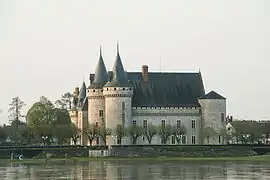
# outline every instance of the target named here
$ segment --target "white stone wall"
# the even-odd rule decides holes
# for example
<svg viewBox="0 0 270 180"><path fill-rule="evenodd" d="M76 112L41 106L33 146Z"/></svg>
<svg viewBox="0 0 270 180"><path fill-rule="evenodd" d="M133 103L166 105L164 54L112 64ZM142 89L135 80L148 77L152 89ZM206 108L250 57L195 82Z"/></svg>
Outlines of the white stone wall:
<svg viewBox="0 0 270 180"><path fill-rule="evenodd" d="M157 126L161 125L161 121L164 120L166 124L171 124L169 125L176 126L177 124L177 120L180 120L181 124L181 126L185 127L187 131L187 134L185 134L186 138L186 144L192 144L192 136L195 136L195 144L199 144L200 142L199 138L200 132L201 122L201 118L199 112L200 108L194 108L196 107L190 108L135 108L135 106L132 110L132 121L135 120L137 125L143 126L143 121L146 120L148 124L151 124ZM151 143L152 144L161 144L161 139L157 134L153 139ZM137 144L148 144L148 142L145 138L141 137L139 138L138 139ZM172 138L171 136L166 144L172 144ZM192 125L192 120L196 121L195 122L195 127L193 130ZM177 144L177 141L175 141L175 144Z"/></svg>
<svg viewBox="0 0 270 180"><path fill-rule="evenodd" d="M89 89L87 90L88 102L88 120L89 124L95 124L97 121L101 126L103 119L103 117L100 117L99 114L99 110L103 110L103 111L105 115L105 100L103 94L102 89Z"/></svg>
<svg viewBox="0 0 270 180"><path fill-rule="evenodd" d="M115 136L115 130L118 124L123 126L122 119L122 112L123 114L122 107L122 103L126 104L125 105L124 115L125 117L125 127L128 127L131 123L131 107L132 109L131 97L133 93L133 90L127 87L122 87L120 88L104 88L103 94L105 98L105 121L106 127L112 129L113 131L112 135L108 137L108 145L116 144L114 143L117 141L116 138L112 138ZM122 144L130 144L130 139L128 138L123 138L122 140Z"/></svg>
<svg viewBox="0 0 270 180"><path fill-rule="evenodd" d="M88 121L88 112L86 111L78 111L78 128L79 128L81 132L80 134L81 136L79 141L78 144L83 145L87 145L88 143L88 141L87 137L85 133L85 127L87 127Z"/></svg>
<svg viewBox="0 0 270 180"><path fill-rule="evenodd" d="M224 99L200 99L199 102L202 108L202 113L203 125L204 127L208 127L208 126L212 128L218 133L220 132L220 130L226 127L226 100ZM225 143L221 140L222 141L218 141L223 138L220 138L218 134L215 138L211 138L209 142L209 144L220 144ZM224 114L224 118L222 121L222 112ZM203 143L208 144L207 140L206 139Z"/></svg>

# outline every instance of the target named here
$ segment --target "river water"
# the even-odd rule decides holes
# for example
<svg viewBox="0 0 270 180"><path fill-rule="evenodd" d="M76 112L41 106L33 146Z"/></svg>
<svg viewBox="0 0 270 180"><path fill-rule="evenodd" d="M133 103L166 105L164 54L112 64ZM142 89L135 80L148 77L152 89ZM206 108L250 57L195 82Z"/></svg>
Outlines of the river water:
<svg viewBox="0 0 270 180"><path fill-rule="evenodd" d="M257 179L264 180L270 179L270 162L227 162L205 161L187 161L183 162L175 161L140 161L137 160L133 161L98 161L86 163L71 164L61 163L56 164L22 165L23 164L18 165L12 164L0 165L0 180L41 180L45 179L56 180L81 180L85 179L98 180L112 180L116 179L135 180L185 180L197 180L201 179L214 180L234 180L239 179L248 180L252 179L253 180Z"/></svg>

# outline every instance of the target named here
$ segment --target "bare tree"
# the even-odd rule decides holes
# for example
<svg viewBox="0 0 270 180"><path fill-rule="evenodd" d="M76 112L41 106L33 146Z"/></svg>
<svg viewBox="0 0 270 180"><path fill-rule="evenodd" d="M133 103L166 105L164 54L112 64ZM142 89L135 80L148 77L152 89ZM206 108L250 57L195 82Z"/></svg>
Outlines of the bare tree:
<svg viewBox="0 0 270 180"><path fill-rule="evenodd" d="M132 138L132 144L136 144L137 142L138 137L140 137L143 133L143 128L140 126L135 125L131 125L127 130L127 134Z"/></svg>
<svg viewBox="0 0 270 180"><path fill-rule="evenodd" d="M201 136L203 140L206 139L208 144L210 143L210 139L213 138L215 138L217 134L217 133L213 128L209 127L203 127L201 131Z"/></svg>
<svg viewBox="0 0 270 180"><path fill-rule="evenodd" d="M123 136L124 137L127 135L125 127L122 125L117 125L116 130L115 128L116 139L117 137L117 142L120 146L122 143Z"/></svg>
<svg viewBox="0 0 270 180"><path fill-rule="evenodd" d="M85 134L87 135L90 145L91 147L92 145L92 144L95 138L97 138L98 132L98 127L94 124L90 124L85 130Z"/></svg>
<svg viewBox="0 0 270 180"><path fill-rule="evenodd" d="M181 127L173 126L172 129L172 134L175 138L178 144L180 144L180 143L182 136L183 135L187 133L187 130L185 126L179 126Z"/></svg>
<svg viewBox="0 0 270 180"><path fill-rule="evenodd" d="M166 126L160 125L158 129L158 133L162 141L162 144L166 144L168 140L168 139L172 134L173 130L172 132L173 129L171 125L169 124L164 125Z"/></svg>
<svg viewBox="0 0 270 180"><path fill-rule="evenodd" d="M71 124L71 139L75 146L77 144L79 137L80 139L81 134L81 130L73 124Z"/></svg>
<svg viewBox="0 0 270 180"><path fill-rule="evenodd" d="M108 134L109 135L111 135L112 132L111 129L107 128L104 126L100 126L98 130L98 134L103 142L104 142L104 146L106 146L106 142Z"/></svg>
<svg viewBox="0 0 270 180"><path fill-rule="evenodd" d="M148 124L146 129L144 129L142 134L147 140L149 144L151 144L153 137L157 134L157 130L156 126L152 125L153 124Z"/></svg>

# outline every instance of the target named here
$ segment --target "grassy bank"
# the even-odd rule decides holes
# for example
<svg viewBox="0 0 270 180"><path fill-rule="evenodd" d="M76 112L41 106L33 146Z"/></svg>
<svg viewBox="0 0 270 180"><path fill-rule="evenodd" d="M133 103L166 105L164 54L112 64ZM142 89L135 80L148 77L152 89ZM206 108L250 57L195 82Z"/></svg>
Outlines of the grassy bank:
<svg viewBox="0 0 270 180"><path fill-rule="evenodd" d="M44 164L49 163L47 164L56 163L78 163L82 162L101 161L270 161L270 156L268 155L263 155L265 156L260 156L240 157L102 157L92 158L88 157L82 158L73 158L73 157L65 159L66 158L52 158L46 161L46 160L41 158L39 159L29 159L17 160L2 159L0 160L0 164L5 164L9 163L18 164Z"/></svg>

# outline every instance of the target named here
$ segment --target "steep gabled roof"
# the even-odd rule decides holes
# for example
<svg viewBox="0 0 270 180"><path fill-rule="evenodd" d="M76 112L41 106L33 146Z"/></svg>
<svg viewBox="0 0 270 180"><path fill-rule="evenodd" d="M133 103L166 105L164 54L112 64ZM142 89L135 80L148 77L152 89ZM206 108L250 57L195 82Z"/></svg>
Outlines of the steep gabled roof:
<svg viewBox="0 0 270 180"><path fill-rule="evenodd" d="M100 53L99 60L96 67L95 72L95 77L93 83L88 87L91 89L98 89L103 88L103 87L106 83L108 80L108 74L103 60L102 55L101 49L100 48Z"/></svg>
<svg viewBox="0 0 270 180"><path fill-rule="evenodd" d="M212 91L207 94L198 98L199 99L227 99L214 91Z"/></svg>

